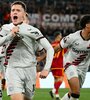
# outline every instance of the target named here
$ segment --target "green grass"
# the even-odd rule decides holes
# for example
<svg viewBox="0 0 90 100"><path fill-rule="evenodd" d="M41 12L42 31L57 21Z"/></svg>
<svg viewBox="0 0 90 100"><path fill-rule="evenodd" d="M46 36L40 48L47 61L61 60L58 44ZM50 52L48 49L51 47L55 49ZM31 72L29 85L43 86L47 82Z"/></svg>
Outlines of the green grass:
<svg viewBox="0 0 90 100"><path fill-rule="evenodd" d="M35 95L33 100L52 100L49 94L50 89L36 89ZM81 95L79 100L90 100L90 88L88 89L89 88L85 88L81 89ZM67 89L60 89L59 92L59 93L61 97L69 90ZM10 98L8 96L7 98L6 91L4 91L3 94L3 100L10 100Z"/></svg>

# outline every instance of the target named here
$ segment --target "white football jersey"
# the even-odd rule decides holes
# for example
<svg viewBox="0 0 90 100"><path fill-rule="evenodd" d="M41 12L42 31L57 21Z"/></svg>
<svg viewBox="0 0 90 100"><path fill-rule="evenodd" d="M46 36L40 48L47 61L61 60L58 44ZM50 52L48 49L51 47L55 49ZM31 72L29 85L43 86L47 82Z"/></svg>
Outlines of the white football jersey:
<svg viewBox="0 0 90 100"><path fill-rule="evenodd" d="M45 47L45 49L47 49L49 52L48 55L50 52L49 50L51 47L50 43L44 37L42 34L37 28L33 27L33 26L23 23L22 24L18 25L19 28L19 33L17 35L20 37L20 40L19 39L17 43L15 43L15 40L13 44L16 44L15 48L13 49L13 52L11 51L12 53L10 54L6 52L6 55L8 55L8 56L5 57L9 59L7 59L8 60L8 65L7 66L9 66L9 67L29 67L29 66L33 66L33 64L37 64L36 56L35 56L35 53L37 48L36 46L37 46L37 44L40 44L41 45L42 44L43 47ZM2 45L4 42L7 43L7 47L6 48L7 50L8 50L8 52L10 52L11 48L14 48L12 47L13 45L10 46L10 43L12 43L13 40L14 40L10 34L11 29L15 26L12 23L11 24L7 24L3 26L1 31L0 34L1 36L3 36L3 38L1 38L2 40L0 40L0 45ZM51 64L49 63L50 62L52 61L53 58L53 55L51 56L51 58L49 57L47 58L47 65L46 66L47 66L47 69L50 68ZM41 42L41 40L44 40ZM50 59L48 60L48 58L50 58ZM46 40L45 42L43 41ZM7 49L9 47L9 49ZM5 37L5 36L7 36ZM42 43L43 42L43 44ZM46 42L46 44L45 43ZM46 45L47 44L47 45ZM10 47L9 47L10 46ZM10 55L10 56L9 55ZM9 56L9 57L8 56ZM48 65L48 66L47 65Z"/></svg>
<svg viewBox="0 0 90 100"><path fill-rule="evenodd" d="M68 49L64 56L64 67L66 68L70 65L74 65L78 67L79 68L87 70L90 64L90 40L84 40L84 39L81 34L81 30L79 31L78 31L72 34L70 34L62 39L60 43L61 43L61 47L64 48L68 48Z"/></svg>

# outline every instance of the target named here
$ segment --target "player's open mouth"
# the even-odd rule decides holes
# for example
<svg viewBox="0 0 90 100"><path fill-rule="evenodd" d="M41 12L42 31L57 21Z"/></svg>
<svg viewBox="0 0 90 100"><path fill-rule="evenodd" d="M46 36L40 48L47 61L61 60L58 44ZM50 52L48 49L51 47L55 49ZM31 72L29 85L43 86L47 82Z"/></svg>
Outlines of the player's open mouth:
<svg viewBox="0 0 90 100"><path fill-rule="evenodd" d="M14 21L15 20L19 18L17 16L13 16Z"/></svg>

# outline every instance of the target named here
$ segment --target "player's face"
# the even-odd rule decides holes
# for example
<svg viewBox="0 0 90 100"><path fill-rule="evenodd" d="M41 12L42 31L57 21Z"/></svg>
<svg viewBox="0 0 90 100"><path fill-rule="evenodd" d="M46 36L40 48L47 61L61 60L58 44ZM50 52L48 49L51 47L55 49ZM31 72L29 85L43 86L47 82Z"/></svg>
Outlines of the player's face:
<svg viewBox="0 0 90 100"><path fill-rule="evenodd" d="M13 5L11 8L11 20L14 25L18 25L19 23L23 22L25 14L25 12L22 6L20 5Z"/></svg>
<svg viewBox="0 0 90 100"><path fill-rule="evenodd" d="M60 34L59 37L60 41L62 38L62 36Z"/></svg>
<svg viewBox="0 0 90 100"><path fill-rule="evenodd" d="M90 23L88 23L88 28L90 34Z"/></svg>
<svg viewBox="0 0 90 100"><path fill-rule="evenodd" d="M87 26L85 28L88 35L86 36L90 38L90 23L89 23L85 25Z"/></svg>
<svg viewBox="0 0 90 100"><path fill-rule="evenodd" d="M55 40L60 41L62 38L63 37L59 34L56 38Z"/></svg>

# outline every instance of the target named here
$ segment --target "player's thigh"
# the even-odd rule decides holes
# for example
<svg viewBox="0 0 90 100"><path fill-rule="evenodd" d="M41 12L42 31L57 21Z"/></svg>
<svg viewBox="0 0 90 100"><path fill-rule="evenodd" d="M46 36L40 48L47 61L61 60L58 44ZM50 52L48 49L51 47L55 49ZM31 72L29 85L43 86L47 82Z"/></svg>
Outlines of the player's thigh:
<svg viewBox="0 0 90 100"><path fill-rule="evenodd" d="M73 93L77 93L77 95L80 91L80 86L78 77L74 77L72 78L68 81L69 83L70 88L72 92Z"/></svg>
<svg viewBox="0 0 90 100"><path fill-rule="evenodd" d="M82 88L84 82L86 77L86 73L87 73L84 69L80 70L82 69L78 69L78 75L80 83L80 88Z"/></svg>
<svg viewBox="0 0 90 100"><path fill-rule="evenodd" d="M7 92L8 95L16 94L17 93L21 93L25 92L24 87L23 88L24 82L21 80L25 78L24 77L22 70L19 71L23 74L20 74L23 76L20 76L17 70L16 71L16 67L15 69L13 68L7 68L5 76L6 78Z"/></svg>
<svg viewBox="0 0 90 100"><path fill-rule="evenodd" d="M24 75L25 73L25 80L26 78L25 83L25 96L27 96L27 97L32 99L34 95L35 91L36 77L36 67L31 67L26 69Z"/></svg>
<svg viewBox="0 0 90 100"><path fill-rule="evenodd" d="M72 92L79 92L80 88L80 85L78 76L77 67L73 65L69 66L65 71L65 72L67 76L68 81Z"/></svg>
<svg viewBox="0 0 90 100"><path fill-rule="evenodd" d="M24 99L24 95L20 93L17 93L13 94L10 96L11 100L27 100L25 99Z"/></svg>

